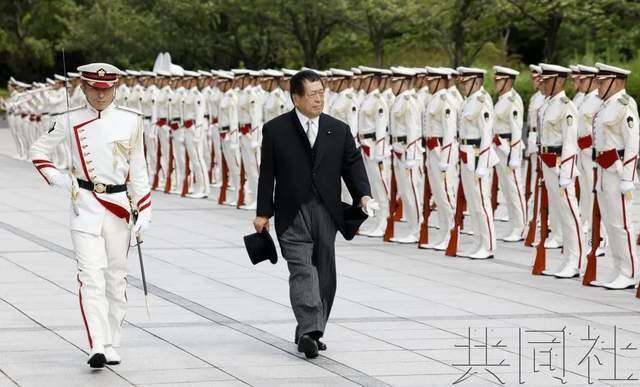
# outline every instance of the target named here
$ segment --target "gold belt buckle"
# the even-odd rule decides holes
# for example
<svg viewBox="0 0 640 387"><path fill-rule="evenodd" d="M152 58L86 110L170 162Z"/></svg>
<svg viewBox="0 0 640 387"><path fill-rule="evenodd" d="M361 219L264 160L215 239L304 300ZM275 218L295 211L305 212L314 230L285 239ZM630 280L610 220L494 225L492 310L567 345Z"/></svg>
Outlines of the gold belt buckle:
<svg viewBox="0 0 640 387"><path fill-rule="evenodd" d="M106 185L101 183L96 183L95 185L94 183L94 187L93 191L97 193L105 193L106 191Z"/></svg>

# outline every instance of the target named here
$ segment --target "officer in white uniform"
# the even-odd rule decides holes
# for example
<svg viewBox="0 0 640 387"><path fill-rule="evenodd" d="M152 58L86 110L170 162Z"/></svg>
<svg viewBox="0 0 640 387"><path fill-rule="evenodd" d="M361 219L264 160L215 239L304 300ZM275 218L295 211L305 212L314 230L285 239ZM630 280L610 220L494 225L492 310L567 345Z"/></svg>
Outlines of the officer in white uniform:
<svg viewBox="0 0 640 387"><path fill-rule="evenodd" d="M525 154L528 158L528 162L530 166L526 167L531 169L529 185L530 184L532 194L530 198L531 203L535 200L535 186L537 179L538 149L539 113L542 106L545 102L546 97L541 90L542 86L540 75L542 71L538 65L529 65L533 86L536 91L531 97L529 101L527 118L528 126L527 141ZM533 204L526 203L530 213L533 214ZM532 215L527 214L528 221Z"/></svg>
<svg viewBox="0 0 640 387"><path fill-rule="evenodd" d="M502 240L509 242L517 242L523 240L524 229L527 218L521 172L522 161L524 145L522 141L522 133L524 110L524 106L520 96L513 87L518 71L502 66L494 66L495 76L494 75L495 89L499 96L494 108L493 133L498 156L500 161L496 166L499 182L506 204L509 216L509 232Z"/></svg>
<svg viewBox="0 0 640 387"><path fill-rule="evenodd" d="M288 110L288 96L279 84L279 80L284 77L284 73L276 70L263 70L263 76L269 78L269 82L267 88L268 93L263 108L263 117L265 123L287 112Z"/></svg>
<svg viewBox="0 0 640 387"><path fill-rule="evenodd" d="M540 141L541 146L539 156L541 160L545 186L548 193L549 203L549 212L557 215L556 219L561 226L564 243L562 251L564 261L557 271L544 270L543 274L553 275L557 278L573 278L579 276L583 258L586 254L582 224L575 191L575 180L579 174L577 163L577 157L579 150L577 144L577 136L578 112L572 101L567 97L563 88L565 82L571 71L568 67L541 63L544 92L548 99L540 120L541 124Z"/></svg>
<svg viewBox="0 0 640 387"><path fill-rule="evenodd" d="M494 117L493 104L490 96L482 87L485 70L477 68L458 67L460 87L466 97L460 109L459 128L460 158L462 162L460 171L464 193L470 214L470 219L474 233L474 245L469 252L458 254L474 259L486 259L493 258L496 246L495 225L491 205L491 170L498 162L498 158L492 145L493 134L492 129Z"/></svg>
<svg viewBox="0 0 640 387"><path fill-rule="evenodd" d="M155 101L159 92L156 82L156 73L149 71L141 71L142 89L139 96L140 100L141 111L143 115L143 121L145 137L144 139L146 155L148 174L151 179L155 178L157 168L159 160L159 151L157 126L152 122L155 106Z"/></svg>
<svg viewBox="0 0 640 387"><path fill-rule="evenodd" d="M605 281L593 283L613 290L633 288L636 284L638 263L634 242L634 232L631 212L632 194L637 180L636 171L638 160L638 144L640 140L638 111L636 101L626 93L625 84L630 72L621 68L596 62L599 96L604 102L594 119L594 131L595 161L598 166L596 192L603 222L609 239L609 251L613 259L614 267L614 278Z"/></svg>
<svg viewBox="0 0 640 387"><path fill-rule="evenodd" d="M416 243L419 238L420 225L422 217L420 188L421 184L420 167L422 162L421 129L421 123L420 108L412 86L415 74L413 70L403 67L391 67L396 82L400 82L398 93L393 105L390 109L390 121L389 126L393 156L393 166L399 194L402 201L404 215L407 220L408 232L405 236L392 238L392 242L403 243Z"/></svg>
<svg viewBox="0 0 640 387"><path fill-rule="evenodd" d="M172 177L173 183L169 193L182 195L186 195L188 186L188 181L185 139L186 129L184 126L183 111L183 102L187 94L186 83L192 76L185 76L184 69L175 67L172 69L173 81L173 92L169 100L171 139L172 137L173 150L172 154L175 164L174 173Z"/></svg>
<svg viewBox="0 0 640 387"><path fill-rule="evenodd" d="M191 176L185 176L188 187L182 189L189 198L206 198L209 193L209 188L208 168L206 163L204 154L205 150L206 132L208 131L208 122L204 119L205 106L204 99L197 86L198 80L200 73L192 71L185 71L185 76L187 76L186 93L182 101L182 115L183 119L182 123L185 134L185 145L191 172Z"/></svg>
<svg viewBox="0 0 640 387"><path fill-rule="evenodd" d="M210 180L210 184L215 187L220 187L222 182L222 157L221 140L219 130L219 106L222 95L219 85L220 79L219 72L211 69L211 90L205 93L205 99L207 107L209 126L209 133L211 144L211 152L209 168Z"/></svg>
<svg viewBox="0 0 640 387"><path fill-rule="evenodd" d="M245 73L237 73L243 77L243 87L238 94L239 145L246 181L244 193L244 203L239 208L249 210L255 210L257 203L258 172L259 170L259 151L261 140L261 133L263 121L263 109L264 99L262 86L254 85L260 73L253 71L248 71Z"/></svg>
<svg viewBox="0 0 640 387"><path fill-rule="evenodd" d="M592 219L595 164L592 159L593 153L593 122L595 116L602 106L602 101L599 97L597 83L595 78L598 72L598 68L582 65L577 65L579 72L577 76L582 97L576 105L578 112L578 146L580 150L578 154L578 165L580 172L579 178L580 188L579 205L583 223L583 229L586 234L590 231L592 223Z"/></svg>
<svg viewBox="0 0 640 387"><path fill-rule="evenodd" d="M450 234L453 224L455 197L452 182L457 174L456 165L458 161L456 134L456 127L457 111L456 104L449 91L448 81L451 77L451 72L444 68L427 67L427 76L431 97L422 117L422 133L426 148L426 157L425 168L428 175L432 196L437 208L438 225L440 229L440 237L433 243L419 246L420 248L433 249L443 252L448 246Z"/></svg>
<svg viewBox="0 0 640 387"><path fill-rule="evenodd" d="M139 112L116 106L113 100L119 70L114 66L102 62L77 67L82 75L82 88L87 96L88 106L73 109L56 117L48 131L30 148L30 157L35 167L49 184L70 191L72 199L71 235L78 266L79 297L82 316L91 350L88 363L95 368L119 364L120 358L115 349L120 344L122 325L125 317L126 297L127 255L131 236L132 210L139 214L132 230L139 234L148 228L151 216L151 197L143 149L143 123ZM73 177L60 171L46 157L61 141L72 141L73 168L78 174Z"/></svg>
<svg viewBox="0 0 640 387"><path fill-rule="evenodd" d="M371 230L359 232L363 235L374 237L383 237L389 213L389 184L388 180L391 154L387 132L389 121L389 108L380 90L382 74L392 75L391 71L371 67L361 66L360 69L363 75L364 86L367 93L358 110L358 135L365 167L370 183L373 197L380 205L380 210L375 214L374 221L375 226Z"/></svg>
<svg viewBox="0 0 640 387"><path fill-rule="evenodd" d="M171 186L170 165L173 161L172 153L173 149L171 136L170 119L170 111L169 100L173 94L171 83L171 73L160 69L157 73L158 77L158 85L159 89L153 101L152 122L156 129L158 137L158 156L159 160L156 164L155 175L152 184L152 189L156 189L168 192Z"/></svg>
<svg viewBox="0 0 640 387"><path fill-rule="evenodd" d="M239 143L238 98L238 94L239 90L236 86L236 81L229 85L225 85L219 107L219 130L221 141L221 146L227 168L229 184L226 190L226 199L223 204L231 206L237 206L240 187L241 156L239 149ZM219 71L220 76L230 80L234 79L234 73Z"/></svg>

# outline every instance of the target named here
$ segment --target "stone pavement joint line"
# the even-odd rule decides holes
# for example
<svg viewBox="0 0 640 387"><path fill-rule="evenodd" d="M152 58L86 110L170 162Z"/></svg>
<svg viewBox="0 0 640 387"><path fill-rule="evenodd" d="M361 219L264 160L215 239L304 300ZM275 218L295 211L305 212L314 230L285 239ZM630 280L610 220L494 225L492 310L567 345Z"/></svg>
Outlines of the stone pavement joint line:
<svg viewBox="0 0 640 387"><path fill-rule="evenodd" d="M39 326L44 330L54 335L61 340L81 351L87 355L88 355L88 352L71 341L67 339L52 329L46 326L39 321L34 318L11 303L0 297L0 300ZM106 366L104 367L122 379L129 384L135 385L125 377L119 373L115 371L112 367ZM19 385L18 383L14 381L15 385Z"/></svg>
<svg viewBox="0 0 640 387"><path fill-rule="evenodd" d="M197 303L151 284L147 283L149 293L181 307L208 320L242 333L266 344L270 345L290 354L297 356L296 352L290 350L292 344L279 337L221 314ZM322 355L312 361L313 364L353 382L368 387L375 387L388 386L390 385L372 376L368 375ZM0 221L0 228L47 248L71 259L75 259L73 251L32 234L7 223ZM141 280L134 276L128 275L128 284L141 290L143 288ZM150 334L150 332L129 322L128 323L141 329ZM34 320L39 325L48 330L52 331ZM155 334L151 334L157 338L166 341ZM189 353L194 357L198 358L195 354ZM215 367L215 365L205 362Z"/></svg>

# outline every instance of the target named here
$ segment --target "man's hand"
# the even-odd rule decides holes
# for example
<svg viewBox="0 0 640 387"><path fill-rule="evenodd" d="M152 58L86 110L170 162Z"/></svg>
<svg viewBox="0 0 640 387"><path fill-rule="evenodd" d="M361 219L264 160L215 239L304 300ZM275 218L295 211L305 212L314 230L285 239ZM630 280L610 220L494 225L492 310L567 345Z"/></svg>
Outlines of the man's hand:
<svg viewBox="0 0 640 387"><path fill-rule="evenodd" d="M254 220L253 222L256 232L261 233L265 228L268 232L270 227L269 221L269 218L265 217L257 216Z"/></svg>
<svg viewBox="0 0 640 387"><path fill-rule="evenodd" d="M369 216L375 216L375 211L378 211L380 208L379 204L375 200L368 196L364 196L363 198L362 196L360 203L360 207L364 213L368 215Z"/></svg>
<svg viewBox="0 0 640 387"><path fill-rule="evenodd" d="M562 188L566 189L567 188L573 183L573 179L569 179L562 177L560 177L559 180L559 187Z"/></svg>
<svg viewBox="0 0 640 387"><path fill-rule="evenodd" d="M620 183L620 191L624 194L633 191L634 187L635 189L633 182L628 180L621 180Z"/></svg>
<svg viewBox="0 0 640 387"><path fill-rule="evenodd" d="M54 187L61 188L69 192L71 192L73 188L73 182L71 178L68 174L60 173L56 175L54 175L51 179L51 183Z"/></svg>
<svg viewBox="0 0 640 387"><path fill-rule="evenodd" d="M140 236L149 229L151 221L151 214L149 210L143 211L138 214L138 218L133 226L133 231L136 235Z"/></svg>
<svg viewBox="0 0 640 387"><path fill-rule="evenodd" d="M478 178L482 178L488 175L489 173L489 169L484 167L478 167L475 172L475 173Z"/></svg>

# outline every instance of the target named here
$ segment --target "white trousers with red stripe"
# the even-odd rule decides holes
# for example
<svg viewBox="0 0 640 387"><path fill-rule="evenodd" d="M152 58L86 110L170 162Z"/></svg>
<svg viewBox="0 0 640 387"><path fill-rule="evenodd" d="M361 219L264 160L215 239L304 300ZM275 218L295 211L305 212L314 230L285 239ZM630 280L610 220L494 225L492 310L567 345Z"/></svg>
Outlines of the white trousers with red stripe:
<svg viewBox="0 0 640 387"><path fill-rule="evenodd" d="M592 224L592 220L593 200L594 196L593 192L594 176L594 163L592 160L592 148L587 148L578 152L578 161L577 163L580 173L579 179L580 189L579 205L583 223L583 228L591 229Z"/></svg>
<svg viewBox="0 0 640 387"><path fill-rule="evenodd" d="M126 296L127 278L127 257L131 235L130 230L126 222L107 211L104 220L101 235L96 235L78 231L72 231L71 236L77 261L79 289L79 298L82 317L87 332L89 344L91 348L107 345L118 346L120 342L122 326L125 316L127 300Z"/></svg>
<svg viewBox="0 0 640 387"><path fill-rule="evenodd" d="M413 235L418 236L421 219L420 190L419 191L420 177L419 166L422 161L417 159L415 165L409 167L405 161L394 158L394 168L398 191L403 205L403 212L408 224L409 230L409 235Z"/></svg>
<svg viewBox="0 0 640 387"><path fill-rule="evenodd" d="M598 177L602 184L598 181L597 186L598 203L600 207L601 217L606 229L610 250L613 260L615 274L614 279L618 274L622 274L629 278L633 278L637 277L637 272L638 262L635 248L634 231L631 216L631 208L632 200L621 193L619 188L620 180L618 174L599 168L601 172Z"/></svg>
<svg viewBox="0 0 640 387"><path fill-rule="evenodd" d="M158 132L156 124L152 124L150 120L143 120L144 136L144 142L146 149L146 153L147 167L150 181L153 181L156 172L158 151Z"/></svg>
<svg viewBox="0 0 640 387"><path fill-rule="evenodd" d="M376 230L384 230L386 225L387 219L389 215L389 195L385 170L388 170L388 162L380 166L377 161L374 160L365 154L363 154L363 158L365 167L370 184L373 197L378 203L380 206L380 210L375 215Z"/></svg>
<svg viewBox="0 0 640 387"><path fill-rule="evenodd" d="M474 246L473 253L481 249L490 252L495 251L496 243L495 226L491 202L491 190L492 178L490 173L481 178L476 176L475 171L470 170L466 164L461 165L461 175L464 193L467 203L467 207L473 231Z"/></svg>
<svg viewBox="0 0 640 387"><path fill-rule="evenodd" d="M562 252L565 260L560 270L564 269L568 265L577 269L581 268L582 262L582 258L586 253L585 248L585 244L580 213L575 192L575 186L572 182L566 189L560 189L559 182L558 168L551 168L543 163L542 168L545 184L547 190L549 202L549 214L554 213L557 221L562 232L563 240L563 247Z"/></svg>
<svg viewBox="0 0 640 387"><path fill-rule="evenodd" d="M164 188L167 177L168 179L170 157L171 139L171 130L168 125L165 125L157 127L158 139L158 145L160 148L160 170L158 171L159 175L159 182L158 189L162 190Z"/></svg>
<svg viewBox="0 0 640 387"><path fill-rule="evenodd" d="M212 162L214 166L211 183L215 182L220 184L221 180L222 153L220 136L218 128L218 124L210 124L209 128L210 134L210 147L211 149L207 150L208 154L210 155L212 149L215 154L214 155L214 160L209 160L209 169Z"/></svg>
<svg viewBox="0 0 640 387"><path fill-rule="evenodd" d="M454 211L455 197L453 193L457 187L452 185L456 175L457 175L455 163L451 164L448 170L444 173L440 172L440 160L437 154L427 151L427 171L433 200L436 203L439 229L441 236L434 244L438 244L448 241L450 235L450 231L453 227L454 221Z"/></svg>
<svg viewBox="0 0 640 387"><path fill-rule="evenodd" d="M221 142L221 146L228 169L229 181L229 185L227 189L226 200L225 204L232 205L236 205L237 203L240 186L240 159L239 144L236 142L231 140L228 132L226 138Z"/></svg>
<svg viewBox="0 0 640 387"><path fill-rule="evenodd" d="M255 131L246 135L242 134L240 136L240 151L242 160L242 164L244 168L246 181L245 190L245 204L248 206L255 206L257 199L258 177L259 170L258 157L257 134Z"/></svg>
<svg viewBox="0 0 640 387"><path fill-rule="evenodd" d="M511 168L508 164L507 156L502 152L498 150L499 162L495 167L498 174L499 184L506 203L509 219L509 228L513 233L518 232L522 234L524 230L526 218L526 213L524 194L524 185L522 184L521 167Z"/></svg>
<svg viewBox="0 0 640 387"><path fill-rule="evenodd" d="M186 150L189 156L189 161L194 183L191 187L190 192L196 195L203 195L207 196L209 193L209 181L207 165L204 153L206 138L204 131L198 127L197 131L193 125L190 129L185 129L185 140Z"/></svg>
<svg viewBox="0 0 640 387"><path fill-rule="evenodd" d="M174 176L175 177L172 183L172 188L171 192L180 194L182 190L186 175L186 153L185 140L186 130L183 126L175 130L172 130L173 148L173 155L175 163Z"/></svg>

